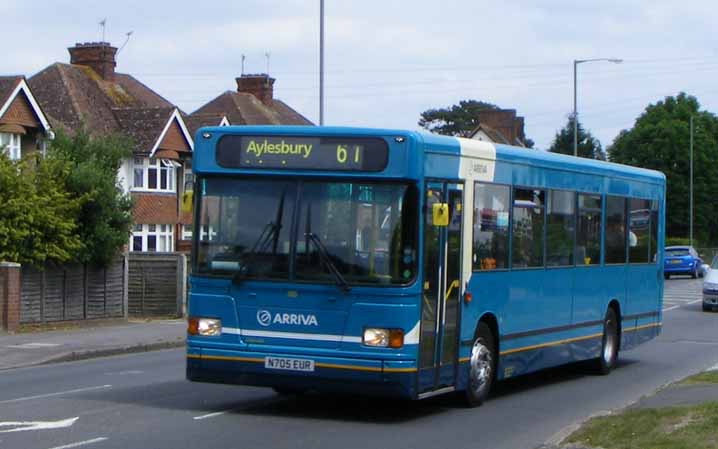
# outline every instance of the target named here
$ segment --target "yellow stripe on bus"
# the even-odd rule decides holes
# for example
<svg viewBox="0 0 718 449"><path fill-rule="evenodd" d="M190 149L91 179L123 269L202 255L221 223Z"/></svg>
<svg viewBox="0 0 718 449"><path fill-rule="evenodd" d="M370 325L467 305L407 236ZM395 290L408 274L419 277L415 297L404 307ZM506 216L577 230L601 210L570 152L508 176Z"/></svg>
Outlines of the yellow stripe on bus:
<svg viewBox="0 0 718 449"><path fill-rule="evenodd" d="M500 356L536 349L564 344L603 336L603 333L598 333L585 336L577 337L550 342L534 345L512 349L500 352Z"/></svg>
<svg viewBox="0 0 718 449"><path fill-rule="evenodd" d="M317 367L335 369L341 369L359 371L396 373L411 372L418 370L414 367L408 368L390 368L372 367L352 365L343 365L318 362L314 364ZM193 359L208 360L233 361L259 363L264 363L264 358L237 357L235 356L218 356L187 354L187 358Z"/></svg>
<svg viewBox="0 0 718 449"><path fill-rule="evenodd" d="M534 345L512 349L500 352L500 356L536 349L564 344L603 336L603 333L598 333L585 336L577 337L555 341ZM652 323L625 329L626 332L631 332L653 327L658 327L662 326L662 323Z"/></svg>

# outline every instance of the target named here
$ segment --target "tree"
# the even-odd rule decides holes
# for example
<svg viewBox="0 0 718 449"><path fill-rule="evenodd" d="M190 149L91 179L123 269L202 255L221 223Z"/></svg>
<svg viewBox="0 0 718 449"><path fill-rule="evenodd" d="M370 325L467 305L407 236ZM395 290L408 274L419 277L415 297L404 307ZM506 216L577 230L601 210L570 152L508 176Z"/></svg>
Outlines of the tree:
<svg viewBox="0 0 718 449"><path fill-rule="evenodd" d="M475 100L462 100L459 104L446 108L436 109L432 109L422 112L418 124L422 127L432 132L444 135L448 135L462 137L467 137L469 133L479 125L479 112L483 110L497 110L501 108L493 104Z"/></svg>
<svg viewBox="0 0 718 449"><path fill-rule="evenodd" d="M577 124L577 136L578 134L577 155L580 157L602 160L606 160L606 154L603 150L600 141L592 136L590 132L585 131L579 120ZM574 119L572 115L568 117L568 121L564 128L557 132L551 145L549 151L563 154L574 155Z"/></svg>
<svg viewBox="0 0 718 449"><path fill-rule="evenodd" d="M718 189L718 120L714 114L700 110L700 105L695 97L682 93L674 97L670 96L659 102L647 106L632 128L620 132L609 149L610 161L662 171L667 177L666 235L672 237L687 237L689 233L689 175L690 117L694 119L694 232L697 239L708 244L718 244L718 210L715 206L715 195Z"/></svg>
<svg viewBox="0 0 718 449"><path fill-rule="evenodd" d="M71 260L81 246L80 238L77 233L77 214L79 210L79 202L64 190L63 179L68 171L68 166L60 161L46 161L32 156L21 161L12 161L0 150L0 231L0 260L5 260L42 267L46 261L63 262Z"/></svg>
<svg viewBox="0 0 718 449"><path fill-rule="evenodd" d="M77 217L78 231L82 244L75 258L78 262L107 266L121 247L127 243L132 221L131 215L132 201L123 191L117 180L117 174L123 160L132 155L132 142L123 136L113 135L93 137L82 127L70 136L59 130L48 148L47 158L51 161L68 163L69 168L68 173L64 180L66 189L72 197L79 201L80 209Z"/></svg>

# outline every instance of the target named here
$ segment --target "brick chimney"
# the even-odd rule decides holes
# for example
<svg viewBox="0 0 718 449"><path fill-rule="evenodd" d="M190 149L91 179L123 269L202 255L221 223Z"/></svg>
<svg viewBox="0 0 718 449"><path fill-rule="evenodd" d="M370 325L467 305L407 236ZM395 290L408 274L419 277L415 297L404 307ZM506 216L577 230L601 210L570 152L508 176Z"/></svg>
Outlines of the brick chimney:
<svg viewBox="0 0 718 449"><path fill-rule="evenodd" d="M73 47L68 48L70 55L70 63L73 64L87 66L91 68L103 79L109 81L114 81L115 69L116 65L115 56L117 49L106 42L89 42L87 43L78 43Z"/></svg>
<svg viewBox="0 0 718 449"><path fill-rule="evenodd" d="M238 92L253 94L259 100L266 105L271 105L273 100L273 86L275 79L266 74L254 74L250 75L243 75L236 79Z"/></svg>

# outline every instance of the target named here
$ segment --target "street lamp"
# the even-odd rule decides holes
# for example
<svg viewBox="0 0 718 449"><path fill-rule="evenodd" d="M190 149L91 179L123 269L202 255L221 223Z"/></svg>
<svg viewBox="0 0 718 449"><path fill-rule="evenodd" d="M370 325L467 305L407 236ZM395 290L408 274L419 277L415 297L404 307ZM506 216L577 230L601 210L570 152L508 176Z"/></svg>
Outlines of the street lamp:
<svg viewBox="0 0 718 449"><path fill-rule="evenodd" d="M573 70L574 78L574 108L573 112L574 126L574 139L573 152L574 156L577 156L577 146L578 142L577 131L578 133L577 124L577 66L582 63L591 62L604 61L619 64L623 62L623 59L611 58L594 58L592 59L574 60L573 63L574 72Z"/></svg>

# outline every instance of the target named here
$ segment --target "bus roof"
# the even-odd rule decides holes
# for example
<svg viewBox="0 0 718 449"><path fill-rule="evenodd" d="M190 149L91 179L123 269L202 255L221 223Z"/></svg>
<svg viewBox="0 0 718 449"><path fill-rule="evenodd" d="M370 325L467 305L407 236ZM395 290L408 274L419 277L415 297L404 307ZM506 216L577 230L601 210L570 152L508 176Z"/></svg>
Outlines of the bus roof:
<svg viewBox="0 0 718 449"><path fill-rule="evenodd" d="M205 127L198 130L195 137L195 143L206 132L221 134L231 134L241 130L242 134L310 136L315 135L329 136L336 135L361 137L378 136L400 136L423 143L426 152L461 155L461 140L469 141L471 139L464 139L451 136L446 136L417 131L382 128L366 128L358 127L265 125L263 126L243 126ZM609 162L577 157L540 150L486 142L481 142L494 148L497 160L516 163L537 165L542 167L602 175L615 175L646 180L655 183L665 183L665 175L658 171Z"/></svg>

